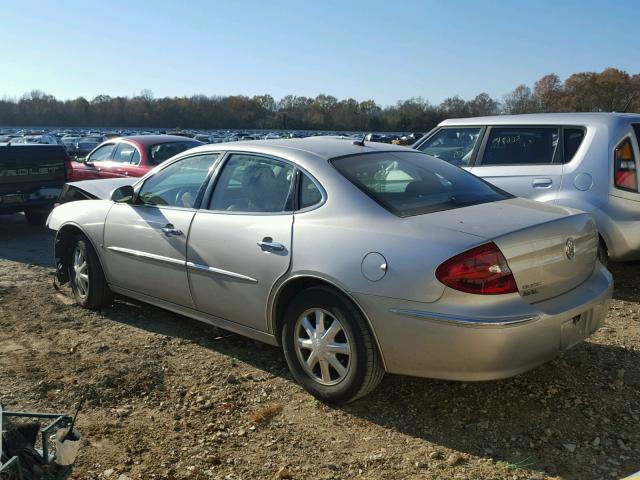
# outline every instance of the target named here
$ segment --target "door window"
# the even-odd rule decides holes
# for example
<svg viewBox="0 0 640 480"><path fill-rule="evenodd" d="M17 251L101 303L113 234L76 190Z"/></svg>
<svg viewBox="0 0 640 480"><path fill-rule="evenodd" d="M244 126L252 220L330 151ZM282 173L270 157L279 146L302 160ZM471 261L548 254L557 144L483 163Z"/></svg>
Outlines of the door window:
<svg viewBox="0 0 640 480"><path fill-rule="evenodd" d="M446 161L457 166L469 166L474 148L478 140L481 130L480 126L471 128L443 128L437 132L417 148L427 154Z"/></svg>
<svg viewBox="0 0 640 480"><path fill-rule="evenodd" d="M558 127L495 127L490 130L482 161L482 166L495 165L535 165L552 164L556 155L559 135Z"/></svg>
<svg viewBox="0 0 640 480"><path fill-rule="evenodd" d="M138 160L134 162L134 157L136 156L137 150L134 146L126 143L119 143L116 148L113 157L114 162L129 164L135 163L136 165L139 161L139 154L137 155Z"/></svg>
<svg viewBox="0 0 640 480"><path fill-rule="evenodd" d="M161 170L146 180L139 193L138 200L147 205L168 206L194 208L196 199L201 188L219 154L205 154L185 158L174 163Z"/></svg>
<svg viewBox="0 0 640 480"><path fill-rule="evenodd" d="M115 146L114 144L108 144L100 147L94 152L90 156L86 161L93 162L102 161L106 161L110 159Z"/></svg>
<svg viewBox="0 0 640 480"><path fill-rule="evenodd" d="M290 194L294 170L293 166L277 160L259 156L238 154L234 154L227 161L216 184L209 208L213 210L223 211L271 213L287 211L291 210Z"/></svg>

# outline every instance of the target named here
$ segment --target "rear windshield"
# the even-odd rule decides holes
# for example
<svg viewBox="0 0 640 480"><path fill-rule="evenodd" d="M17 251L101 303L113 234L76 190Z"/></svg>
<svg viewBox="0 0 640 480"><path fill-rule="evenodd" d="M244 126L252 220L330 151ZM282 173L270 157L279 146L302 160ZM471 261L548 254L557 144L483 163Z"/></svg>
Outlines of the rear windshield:
<svg viewBox="0 0 640 480"><path fill-rule="evenodd" d="M193 141L180 141L176 142L170 142L158 144L149 147L149 158L152 163L158 164L186 150L187 150L203 144L202 143Z"/></svg>
<svg viewBox="0 0 640 480"><path fill-rule="evenodd" d="M356 186L382 206L391 212L402 217L424 214L512 198L506 193L465 171L448 163L417 152L396 152L368 154L336 158L332 163L338 171Z"/></svg>

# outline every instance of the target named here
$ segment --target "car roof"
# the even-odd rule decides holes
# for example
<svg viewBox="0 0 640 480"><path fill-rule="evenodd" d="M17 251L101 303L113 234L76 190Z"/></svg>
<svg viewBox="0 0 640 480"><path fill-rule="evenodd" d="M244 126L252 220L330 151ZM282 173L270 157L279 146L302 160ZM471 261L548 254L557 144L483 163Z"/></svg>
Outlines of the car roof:
<svg viewBox="0 0 640 480"><path fill-rule="evenodd" d="M588 125L611 125L629 121L640 122L640 115L628 113L597 112L593 113L551 113L508 115L501 115L480 117L458 118L447 119L438 125L442 126L483 125L543 125L547 124Z"/></svg>
<svg viewBox="0 0 640 480"><path fill-rule="evenodd" d="M196 143L202 143L192 139L194 138L172 135L138 135L134 136L130 136L111 138L104 142L119 142L123 141L133 143L142 148L144 148L161 143L190 141Z"/></svg>
<svg viewBox="0 0 640 480"><path fill-rule="evenodd" d="M289 157L302 153L308 158L313 157L325 161L333 158L352 155L381 152L407 151L415 153L415 150L400 146L390 144L365 141L363 146L354 144L354 139L350 137L320 136L316 137L231 142L200 146L188 152L193 153L199 151L236 151L269 154L274 156Z"/></svg>

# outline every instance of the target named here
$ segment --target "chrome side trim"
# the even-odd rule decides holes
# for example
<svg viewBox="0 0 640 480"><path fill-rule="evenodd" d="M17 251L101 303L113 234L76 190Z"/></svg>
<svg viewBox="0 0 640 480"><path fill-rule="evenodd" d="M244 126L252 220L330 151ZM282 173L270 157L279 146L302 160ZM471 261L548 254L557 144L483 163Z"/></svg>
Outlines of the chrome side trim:
<svg viewBox="0 0 640 480"><path fill-rule="evenodd" d="M253 283L258 283L258 280L248 276L233 272L204 265L196 264L192 262L186 262L187 268L198 270L221 275L246 281Z"/></svg>
<svg viewBox="0 0 640 480"><path fill-rule="evenodd" d="M541 318L537 315L518 315L495 317L468 317L456 315L444 314L425 311L402 309L394 309L389 312L399 315L409 316L429 320L469 327L503 327L523 324L535 321Z"/></svg>
<svg viewBox="0 0 640 480"><path fill-rule="evenodd" d="M136 250L120 247L110 246L106 248L111 251L128 255L140 258L144 258L180 266L185 266L186 261L168 257L167 257L151 253Z"/></svg>
<svg viewBox="0 0 640 480"><path fill-rule="evenodd" d="M209 324L224 329L274 346L278 346L278 342L273 335L215 316L184 306L179 305L154 297L126 289L110 284L110 288L116 293L148 303L168 310Z"/></svg>

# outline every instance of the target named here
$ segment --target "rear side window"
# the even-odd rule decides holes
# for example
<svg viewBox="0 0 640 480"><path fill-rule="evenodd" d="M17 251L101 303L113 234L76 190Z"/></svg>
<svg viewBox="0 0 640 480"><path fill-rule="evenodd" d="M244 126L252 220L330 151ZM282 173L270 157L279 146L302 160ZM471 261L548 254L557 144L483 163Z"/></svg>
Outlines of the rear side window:
<svg viewBox="0 0 640 480"><path fill-rule="evenodd" d="M275 159L251 155L234 154L227 161L216 183L209 209L220 211L230 211L248 213L260 212L265 213L276 213L290 210L289 201L294 173L294 167L289 164Z"/></svg>
<svg viewBox="0 0 640 480"><path fill-rule="evenodd" d="M584 138L585 134L584 129L578 128L564 128L564 162L566 163L570 162L575 155Z"/></svg>
<svg viewBox="0 0 640 480"><path fill-rule="evenodd" d="M399 216L404 217L452 209L511 198L511 196L492 186L475 176L461 169L444 162L419 153L401 152L403 153L380 153L351 156L336 159L332 162L336 169L357 187L386 209Z"/></svg>
<svg viewBox="0 0 640 480"><path fill-rule="evenodd" d="M528 165L553 164L555 159L559 136L558 127L495 127L490 130L481 165L485 166L494 165Z"/></svg>
<svg viewBox="0 0 640 480"><path fill-rule="evenodd" d="M314 182L305 174L301 173L300 187L299 194L299 208L302 209L307 208L314 205L318 203L322 200L322 195L320 191Z"/></svg>
<svg viewBox="0 0 640 480"><path fill-rule="evenodd" d="M113 161L128 164L132 163L134 156L137 152L137 149L133 146L129 144L125 143L119 143L114 153L113 157Z"/></svg>
<svg viewBox="0 0 640 480"><path fill-rule="evenodd" d="M201 145L201 142L185 141L183 142L173 142L158 144L149 147L149 158L152 163L157 164L161 163L174 156L184 151L195 147Z"/></svg>
<svg viewBox="0 0 640 480"><path fill-rule="evenodd" d="M438 131L417 148L419 150L434 157L439 158L457 166L469 166L474 148L478 140L481 129L480 127L474 127L472 128L444 128Z"/></svg>

